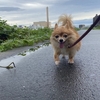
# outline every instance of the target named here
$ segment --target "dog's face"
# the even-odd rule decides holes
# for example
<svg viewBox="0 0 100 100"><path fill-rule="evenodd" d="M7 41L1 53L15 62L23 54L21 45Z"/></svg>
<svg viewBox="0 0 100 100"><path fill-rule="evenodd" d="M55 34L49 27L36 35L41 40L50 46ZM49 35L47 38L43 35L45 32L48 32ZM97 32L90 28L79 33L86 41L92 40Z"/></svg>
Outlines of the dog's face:
<svg viewBox="0 0 100 100"><path fill-rule="evenodd" d="M62 26L58 27L57 23L55 26L55 28L52 34L53 35L53 39L60 44L61 49L65 43L66 41L67 43L67 40L71 37L72 33L73 32L66 27L67 26Z"/></svg>
<svg viewBox="0 0 100 100"><path fill-rule="evenodd" d="M60 34L56 34L54 37L57 42L58 40L58 43L64 43L66 40L68 35L65 33L58 33Z"/></svg>

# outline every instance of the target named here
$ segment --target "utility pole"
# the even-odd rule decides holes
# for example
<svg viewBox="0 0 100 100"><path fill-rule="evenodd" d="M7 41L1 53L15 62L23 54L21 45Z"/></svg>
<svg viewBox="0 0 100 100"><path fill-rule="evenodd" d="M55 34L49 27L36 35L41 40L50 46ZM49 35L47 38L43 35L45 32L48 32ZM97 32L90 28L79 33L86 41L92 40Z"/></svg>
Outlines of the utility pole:
<svg viewBox="0 0 100 100"><path fill-rule="evenodd" d="M48 11L48 7L46 7L46 11L47 19L47 26L49 29L49 16Z"/></svg>

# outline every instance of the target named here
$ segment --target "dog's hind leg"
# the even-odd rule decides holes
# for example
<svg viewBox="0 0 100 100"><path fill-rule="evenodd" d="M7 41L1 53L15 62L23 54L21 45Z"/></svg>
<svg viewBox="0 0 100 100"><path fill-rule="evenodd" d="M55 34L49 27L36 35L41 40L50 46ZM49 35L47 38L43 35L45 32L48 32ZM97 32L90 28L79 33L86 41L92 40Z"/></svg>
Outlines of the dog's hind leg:
<svg viewBox="0 0 100 100"><path fill-rule="evenodd" d="M76 50L72 51L70 51L69 56L68 63L70 64L74 64L74 57L76 53Z"/></svg>
<svg viewBox="0 0 100 100"><path fill-rule="evenodd" d="M74 59L73 58L69 58L68 63L70 64L74 64Z"/></svg>

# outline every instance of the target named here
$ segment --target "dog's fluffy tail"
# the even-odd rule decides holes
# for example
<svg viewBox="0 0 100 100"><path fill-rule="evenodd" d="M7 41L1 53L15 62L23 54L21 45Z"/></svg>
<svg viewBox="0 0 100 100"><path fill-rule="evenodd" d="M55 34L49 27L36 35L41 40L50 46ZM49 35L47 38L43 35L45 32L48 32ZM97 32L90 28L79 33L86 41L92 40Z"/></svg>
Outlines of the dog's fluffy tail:
<svg viewBox="0 0 100 100"><path fill-rule="evenodd" d="M72 21L71 19L73 18L69 15L70 16L63 14L65 15L61 15L58 20L58 23L61 23L63 27L64 26L65 26L67 23L68 27L73 28Z"/></svg>

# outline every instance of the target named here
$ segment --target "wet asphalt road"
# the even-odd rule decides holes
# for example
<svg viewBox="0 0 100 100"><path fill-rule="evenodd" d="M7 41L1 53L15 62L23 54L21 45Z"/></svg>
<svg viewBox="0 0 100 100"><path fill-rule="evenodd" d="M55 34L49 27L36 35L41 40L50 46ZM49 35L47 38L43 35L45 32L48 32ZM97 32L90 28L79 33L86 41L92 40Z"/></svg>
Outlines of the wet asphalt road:
<svg viewBox="0 0 100 100"><path fill-rule="evenodd" d="M53 59L53 51L50 45L37 50L29 55L28 55L22 59L16 64L16 68L8 70L6 69L1 73L0 74L0 100L100 100L100 31L91 31L82 41L82 46L80 50L75 57L75 64L73 65L68 65L67 62L68 58L64 59L61 58L61 62L59 66L55 66ZM80 34L84 33L84 31L79 31Z"/></svg>

